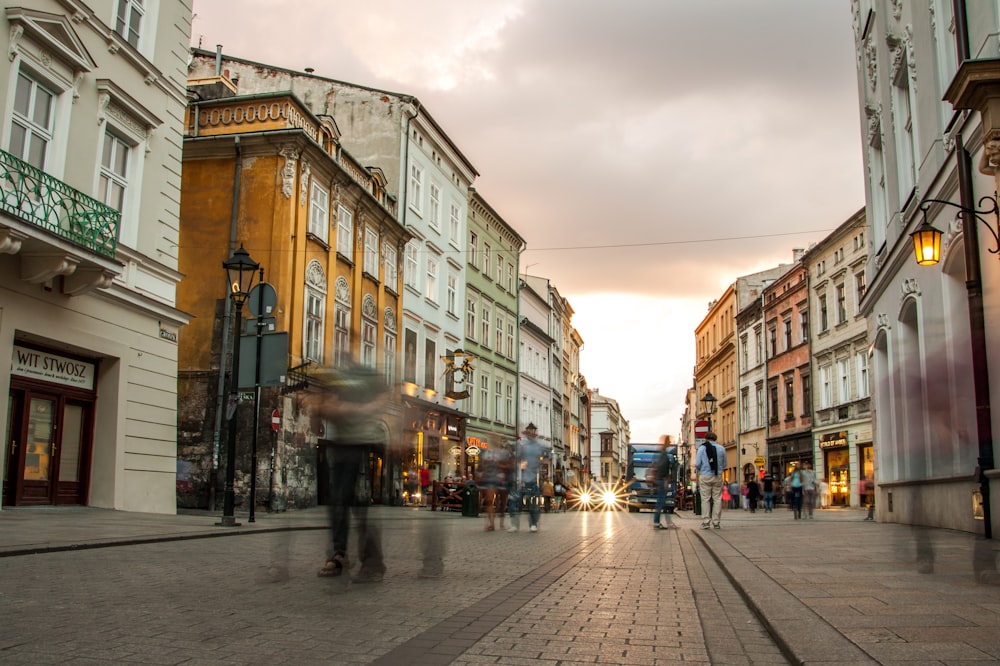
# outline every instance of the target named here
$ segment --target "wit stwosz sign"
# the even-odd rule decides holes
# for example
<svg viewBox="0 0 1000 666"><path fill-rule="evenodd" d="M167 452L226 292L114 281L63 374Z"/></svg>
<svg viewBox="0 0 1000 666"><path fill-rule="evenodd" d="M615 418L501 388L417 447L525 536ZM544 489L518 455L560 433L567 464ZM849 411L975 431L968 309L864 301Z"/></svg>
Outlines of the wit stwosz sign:
<svg viewBox="0 0 1000 666"><path fill-rule="evenodd" d="M13 349L12 367L11 374L40 380L63 385L92 390L94 386L95 364L65 357L52 353L33 350L15 345Z"/></svg>

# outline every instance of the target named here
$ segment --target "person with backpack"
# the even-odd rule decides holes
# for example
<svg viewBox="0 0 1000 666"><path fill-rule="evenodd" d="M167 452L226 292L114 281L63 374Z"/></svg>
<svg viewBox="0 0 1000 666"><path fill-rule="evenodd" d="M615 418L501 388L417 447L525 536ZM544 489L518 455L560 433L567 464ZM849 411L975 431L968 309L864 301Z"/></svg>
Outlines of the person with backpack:
<svg viewBox="0 0 1000 666"><path fill-rule="evenodd" d="M701 525L701 529L721 528L722 496L724 484L722 473L726 466L726 449L717 443L717 435L711 431L705 434L705 440L699 448L695 460L695 468L698 475L698 485L705 517Z"/></svg>
<svg viewBox="0 0 1000 666"><path fill-rule="evenodd" d="M653 526L655 530L678 529L672 520L671 513L664 510L666 505L667 493L674 478L677 465L675 451L675 447L669 446L667 435L660 438L661 449L651 470L653 478L651 480L655 485L657 492L657 498L653 518ZM665 524L661 524L661 515L665 517Z"/></svg>

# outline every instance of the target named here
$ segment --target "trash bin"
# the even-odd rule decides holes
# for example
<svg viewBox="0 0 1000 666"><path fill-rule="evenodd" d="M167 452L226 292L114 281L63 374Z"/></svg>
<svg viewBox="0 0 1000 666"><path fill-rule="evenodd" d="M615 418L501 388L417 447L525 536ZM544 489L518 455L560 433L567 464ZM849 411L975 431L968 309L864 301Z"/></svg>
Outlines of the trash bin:
<svg viewBox="0 0 1000 666"><path fill-rule="evenodd" d="M462 516L467 517L479 517L479 493L478 488L470 484L467 484L463 493L462 512Z"/></svg>

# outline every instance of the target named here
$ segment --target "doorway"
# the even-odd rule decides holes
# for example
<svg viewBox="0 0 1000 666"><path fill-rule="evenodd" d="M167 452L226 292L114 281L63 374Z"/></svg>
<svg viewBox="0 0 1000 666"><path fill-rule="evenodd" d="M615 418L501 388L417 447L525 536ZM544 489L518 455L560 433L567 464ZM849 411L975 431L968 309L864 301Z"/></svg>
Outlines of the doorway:
<svg viewBox="0 0 1000 666"><path fill-rule="evenodd" d="M6 445L6 474L3 487L3 504L13 506L86 504L93 434L94 399L39 386L21 385L12 381L7 418Z"/></svg>

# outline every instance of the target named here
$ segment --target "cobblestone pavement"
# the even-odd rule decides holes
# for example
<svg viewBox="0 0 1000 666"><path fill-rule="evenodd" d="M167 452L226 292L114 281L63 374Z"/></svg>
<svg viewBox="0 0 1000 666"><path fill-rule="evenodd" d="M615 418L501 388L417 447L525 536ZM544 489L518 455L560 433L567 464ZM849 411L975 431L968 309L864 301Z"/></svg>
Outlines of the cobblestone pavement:
<svg viewBox="0 0 1000 666"><path fill-rule="evenodd" d="M80 507L0 510L0 664L404 664L408 666L515 664L995 664L1000 663L1000 545L966 533L863 521L856 510L817 511L815 519L796 521L783 509L770 514L724 511L721 530L699 530L700 518L684 511L674 518L680 530L653 532L649 513L546 513L539 533L484 532L482 520L418 509L375 507L370 516L383 529L388 571L382 584L366 585L316 577L328 539L322 510L257 515L258 521L221 529L214 514L149 515ZM443 579L420 579L420 536L431 533L448 545Z"/></svg>
<svg viewBox="0 0 1000 666"><path fill-rule="evenodd" d="M119 664L552 664L787 663L699 540L686 530L654 532L649 514L575 512L543 515L539 533L484 532L482 520L412 509L375 508L369 515L382 528L388 570L382 584L344 584L337 579L318 579L314 573L322 563L327 533L318 529L229 533L228 538L194 538L10 556L0 559L0 663ZM444 578L420 579L420 530L437 529L448 546ZM138 541L120 533L120 541Z"/></svg>

